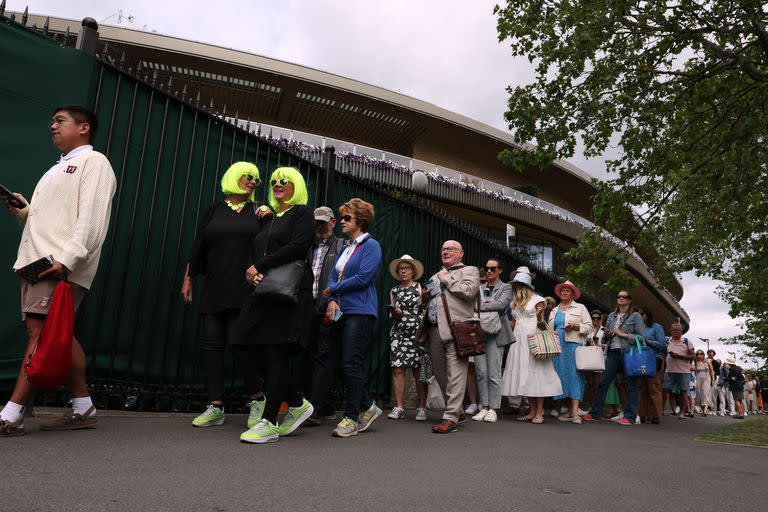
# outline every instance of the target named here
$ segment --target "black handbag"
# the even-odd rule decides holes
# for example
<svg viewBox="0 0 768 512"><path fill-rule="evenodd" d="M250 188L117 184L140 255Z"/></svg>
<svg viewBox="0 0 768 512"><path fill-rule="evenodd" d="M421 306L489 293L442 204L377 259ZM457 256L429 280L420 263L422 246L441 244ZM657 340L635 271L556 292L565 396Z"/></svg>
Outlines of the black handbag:
<svg viewBox="0 0 768 512"><path fill-rule="evenodd" d="M311 247L305 260L298 260L280 265L265 272L261 281L253 289L250 296L261 301L266 301L284 303L297 304L299 297L299 290L305 271L306 262L311 252ZM273 218L267 234L267 242L268 242L274 220ZM266 247L263 255L266 256Z"/></svg>
<svg viewBox="0 0 768 512"><path fill-rule="evenodd" d="M300 285L304 274L305 266L305 262L300 260L292 262L275 267L269 270L265 273L263 279L254 288L251 293L251 297L266 301L279 302L286 302L294 304L298 303Z"/></svg>

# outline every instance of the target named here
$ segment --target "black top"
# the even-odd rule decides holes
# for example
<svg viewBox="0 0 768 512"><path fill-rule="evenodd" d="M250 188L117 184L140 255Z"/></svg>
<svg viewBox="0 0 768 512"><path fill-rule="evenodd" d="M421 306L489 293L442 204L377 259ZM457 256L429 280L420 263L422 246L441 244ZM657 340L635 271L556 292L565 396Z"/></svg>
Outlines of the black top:
<svg viewBox="0 0 768 512"><path fill-rule="evenodd" d="M230 208L225 202L218 202L209 207L204 214L198 228L191 256L189 273L190 277L201 274L205 275L199 311L204 314L210 314L227 309L240 309L252 289L246 281L245 274L252 261L252 252L251 241L259 234L261 221L257 217L254 205L249 203L238 213Z"/></svg>
<svg viewBox="0 0 768 512"><path fill-rule="evenodd" d="M263 274L270 269L284 264L299 260L303 261L307 259L314 237L314 217L311 210L307 206L301 205L295 205L281 216L276 216L265 221L263 228L253 240L253 264L259 273Z"/></svg>
<svg viewBox="0 0 768 512"><path fill-rule="evenodd" d="M719 374L721 363L714 359L711 359L711 365L712 363L714 373L716 376L719 375Z"/></svg>
<svg viewBox="0 0 768 512"><path fill-rule="evenodd" d="M288 344L298 349L307 344L309 339L309 328L313 311L312 285L314 279L310 263L304 267L304 274L297 304L275 303L265 302L256 297L249 297L246 301L246 306L242 309L238 325L239 344ZM258 272L265 275L265 279L269 279L269 270L278 266L299 260L306 261L314 238L315 224L312 210L303 205L295 205L281 216L264 220L261 229L252 244L251 260Z"/></svg>

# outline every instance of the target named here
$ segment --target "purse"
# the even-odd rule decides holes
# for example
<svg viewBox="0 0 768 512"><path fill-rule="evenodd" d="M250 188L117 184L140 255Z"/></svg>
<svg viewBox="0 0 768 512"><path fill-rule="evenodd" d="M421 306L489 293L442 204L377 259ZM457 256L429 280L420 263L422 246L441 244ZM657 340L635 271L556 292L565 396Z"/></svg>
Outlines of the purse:
<svg viewBox="0 0 768 512"><path fill-rule="evenodd" d="M537 333L532 335L528 335L528 342L530 351L535 359L541 359L554 357L560 355L562 351L558 334L549 330L541 330Z"/></svg>
<svg viewBox="0 0 768 512"><path fill-rule="evenodd" d="M602 347L598 346L581 346L576 348L575 355L576 369L582 371L605 371L605 358L603 352Z"/></svg>
<svg viewBox="0 0 768 512"><path fill-rule="evenodd" d="M299 290L302 279L304 275L306 260L311 252L311 247L305 260L298 260L280 265L265 272L263 278L254 288L251 292L250 296L261 301L269 301L283 303L298 304ZM274 218L273 218L267 234L267 242L268 242ZM263 254L266 256L266 246Z"/></svg>
<svg viewBox="0 0 768 512"><path fill-rule="evenodd" d="M29 284L33 285L39 282L39 274L46 270L52 268L53 264L51 257L46 256L35 261L15 271L22 279L26 280Z"/></svg>
<svg viewBox="0 0 768 512"><path fill-rule="evenodd" d="M456 354L458 358L467 358L472 356L483 355L486 351L484 340L484 334L478 319L474 319L456 322L452 321L445 293L444 291L441 295L448 324L453 337ZM480 301L478 293L476 301L476 306L475 311L479 318L479 307Z"/></svg>
<svg viewBox="0 0 768 512"><path fill-rule="evenodd" d="M635 335L635 345L624 353L624 375L631 377L654 377L656 374L656 358L654 352L647 344L644 337Z"/></svg>
<svg viewBox="0 0 768 512"><path fill-rule="evenodd" d="M486 312L480 312L480 315L479 315L481 327L484 334L493 336L497 334L501 331L501 327L500 316L498 312L494 311L488 311Z"/></svg>

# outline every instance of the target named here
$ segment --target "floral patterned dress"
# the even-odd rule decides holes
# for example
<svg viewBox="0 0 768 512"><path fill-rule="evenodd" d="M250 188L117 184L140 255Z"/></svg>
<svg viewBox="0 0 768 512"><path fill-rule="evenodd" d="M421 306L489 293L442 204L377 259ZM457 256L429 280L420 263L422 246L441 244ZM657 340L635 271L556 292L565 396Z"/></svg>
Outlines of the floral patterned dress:
<svg viewBox="0 0 768 512"><path fill-rule="evenodd" d="M403 314L400 318L393 317L393 323L390 333L390 355L391 367L410 368L420 368L424 358L424 350L415 341L417 330L421 321L421 314L419 310L421 299L420 286L415 282L412 286L405 288L398 286L392 288L391 293L394 301L393 305L401 310Z"/></svg>

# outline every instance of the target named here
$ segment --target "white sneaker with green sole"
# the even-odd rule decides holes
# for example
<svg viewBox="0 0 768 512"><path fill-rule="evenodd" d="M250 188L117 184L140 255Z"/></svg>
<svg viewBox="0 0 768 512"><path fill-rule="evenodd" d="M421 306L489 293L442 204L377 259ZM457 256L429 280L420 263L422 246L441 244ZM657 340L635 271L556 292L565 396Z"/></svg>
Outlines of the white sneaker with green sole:
<svg viewBox="0 0 768 512"><path fill-rule="evenodd" d="M255 426L242 433L240 437L241 442L260 444L273 442L277 442L279 438L279 431L277 426L272 424L268 419L261 419Z"/></svg>
<svg viewBox="0 0 768 512"><path fill-rule="evenodd" d="M206 427L222 425L225 421L225 414L223 408L210 403L204 412L193 420L192 424L196 427Z"/></svg>

